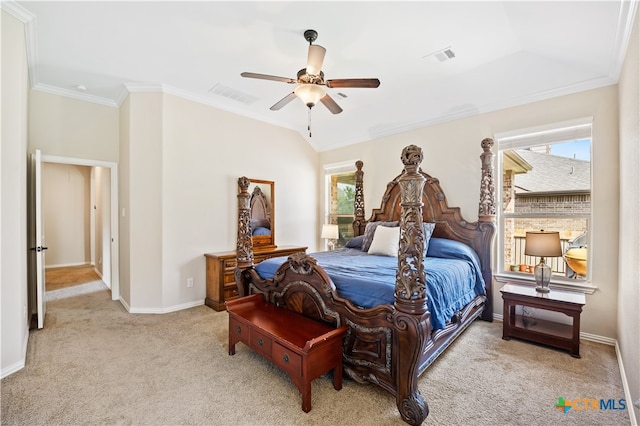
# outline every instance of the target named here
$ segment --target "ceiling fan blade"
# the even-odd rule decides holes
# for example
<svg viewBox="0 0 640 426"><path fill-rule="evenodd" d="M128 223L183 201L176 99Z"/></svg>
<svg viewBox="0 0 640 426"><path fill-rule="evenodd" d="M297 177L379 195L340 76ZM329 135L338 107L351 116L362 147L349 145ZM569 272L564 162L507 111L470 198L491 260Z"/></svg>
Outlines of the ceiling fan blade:
<svg viewBox="0 0 640 426"><path fill-rule="evenodd" d="M380 84L379 79L375 78L363 78L359 79L337 79L327 80L326 83L327 87L332 88L377 88Z"/></svg>
<svg viewBox="0 0 640 426"><path fill-rule="evenodd" d="M344 110L328 95L330 94L327 94L321 98L320 101L328 110L334 114L338 114L342 112Z"/></svg>
<svg viewBox="0 0 640 426"><path fill-rule="evenodd" d="M319 75L321 70L326 50L325 48L319 45L309 45L308 58L306 70L308 74L315 75Z"/></svg>
<svg viewBox="0 0 640 426"><path fill-rule="evenodd" d="M297 97L295 93L291 91L291 93L287 95L275 104L269 108L269 109L274 111L280 109Z"/></svg>
<svg viewBox="0 0 640 426"><path fill-rule="evenodd" d="M278 81L287 83L292 84L296 83L296 80L291 78L283 77L276 76L263 74L247 72L244 72L240 74L242 77L260 79Z"/></svg>

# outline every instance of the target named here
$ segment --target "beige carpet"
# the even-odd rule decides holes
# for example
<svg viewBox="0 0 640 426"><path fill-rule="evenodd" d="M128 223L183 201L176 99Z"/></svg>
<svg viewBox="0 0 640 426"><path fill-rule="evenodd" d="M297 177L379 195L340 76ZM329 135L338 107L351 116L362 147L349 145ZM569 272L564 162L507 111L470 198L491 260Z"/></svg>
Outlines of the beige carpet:
<svg viewBox="0 0 640 426"><path fill-rule="evenodd" d="M1 424L6 425L391 425L402 425L393 397L374 386L360 384L346 378L341 392L333 390L330 374L315 380L312 385L312 410L305 414L300 407L300 395L287 376L240 343L235 356L228 356L227 312L216 312L204 306L162 315L128 314L118 302L111 301L108 290L48 302L45 329L31 333L26 367L1 381ZM566 353L515 340L502 341L500 323L475 322L421 378L420 389L430 405L430 414L425 424L440 425L629 425L627 411L570 411L566 414L554 407L559 397L609 399L625 398L613 347L587 342L581 345L582 359L573 359Z"/></svg>
<svg viewBox="0 0 640 426"><path fill-rule="evenodd" d="M81 265L79 266L47 268L45 271L45 281L46 291L51 291L96 281L101 279L97 273L93 265Z"/></svg>

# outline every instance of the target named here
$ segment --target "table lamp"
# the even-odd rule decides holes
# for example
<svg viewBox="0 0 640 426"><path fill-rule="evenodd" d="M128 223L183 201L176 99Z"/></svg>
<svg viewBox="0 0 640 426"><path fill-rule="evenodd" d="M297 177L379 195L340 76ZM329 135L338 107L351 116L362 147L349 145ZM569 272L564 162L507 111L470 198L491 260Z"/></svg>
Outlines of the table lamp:
<svg viewBox="0 0 640 426"><path fill-rule="evenodd" d="M327 242L328 248L330 251L335 249L335 240L338 240L339 234L338 225L334 224L324 224L322 228L321 238L329 240Z"/></svg>
<svg viewBox="0 0 640 426"><path fill-rule="evenodd" d="M534 275L537 286L536 291L543 293L548 293L551 276L551 268L545 264L545 257L558 257L562 255L562 251L560 243L559 232L555 231L530 231L526 232L525 247L525 255L540 257L540 262L535 266Z"/></svg>

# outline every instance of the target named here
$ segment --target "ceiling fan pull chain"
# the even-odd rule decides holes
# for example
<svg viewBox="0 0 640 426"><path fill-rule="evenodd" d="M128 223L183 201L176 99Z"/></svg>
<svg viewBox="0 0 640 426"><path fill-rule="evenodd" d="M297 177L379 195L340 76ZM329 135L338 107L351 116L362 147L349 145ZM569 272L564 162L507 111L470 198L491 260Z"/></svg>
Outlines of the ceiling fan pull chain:
<svg viewBox="0 0 640 426"><path fill-rule="evenodd" d="M308 127L309 135L310 139L312 137L311 128L311 108L308 108Z"/></svg>

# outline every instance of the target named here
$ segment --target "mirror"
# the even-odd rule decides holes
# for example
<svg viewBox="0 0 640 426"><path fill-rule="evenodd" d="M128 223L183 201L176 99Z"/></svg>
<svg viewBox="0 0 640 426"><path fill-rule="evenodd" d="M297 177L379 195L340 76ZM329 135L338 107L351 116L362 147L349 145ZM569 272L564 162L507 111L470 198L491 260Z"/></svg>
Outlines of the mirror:
<svg viewBox="0 0 640 426"><path fill-rule="evenodd" d="M260 180L256 179L249 179L250 183L248 190L250 195L252 242L255 249L275 248L275 214L274 207L275 185L273 181Z"/></svg>

